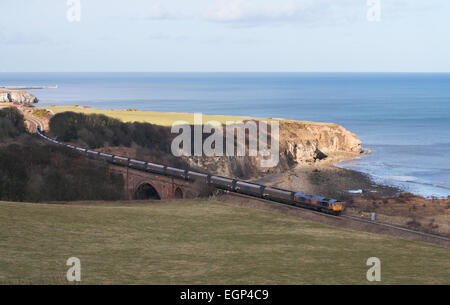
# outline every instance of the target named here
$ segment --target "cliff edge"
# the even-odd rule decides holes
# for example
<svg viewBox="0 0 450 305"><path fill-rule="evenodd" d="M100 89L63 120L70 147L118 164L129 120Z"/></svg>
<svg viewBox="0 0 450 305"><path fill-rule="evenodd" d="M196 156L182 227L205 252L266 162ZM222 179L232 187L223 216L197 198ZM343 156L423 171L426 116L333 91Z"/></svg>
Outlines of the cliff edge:
<svg viewBox="0 0 450 305"><path fill-rule="evenodd" d="M298 164L315 163L322 161L327 162L335 162L351 158L362 153L362 146L361 142L357 136L340 125L332 123L304 122L299 121L280 121L280 146L283 152L291 156L294 162Z"/></svg>
<svg viewBox="0 0 450 305"><path fill-rule="evenodd" d="M279 162L277 166L272 168L267 168L261 167L261 156L249 157L248 155L243 157L183 157L190 165L207 170L209 172L230 177L247 178L247 179L259 177L268 174L280 173L298 166L315 165L329 165L335 162L351 159L356 157L363 153L361 142L357 136L340 125L332 123L307 122L290 120L280 120L279 145Z"/></svg>

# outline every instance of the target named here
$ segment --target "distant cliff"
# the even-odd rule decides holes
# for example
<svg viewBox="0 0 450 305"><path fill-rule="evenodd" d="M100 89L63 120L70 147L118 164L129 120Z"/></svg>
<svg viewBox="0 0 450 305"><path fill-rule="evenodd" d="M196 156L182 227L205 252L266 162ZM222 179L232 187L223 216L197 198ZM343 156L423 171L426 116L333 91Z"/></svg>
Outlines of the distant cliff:
<svg viewBox="0 0 450 305"><path fill-rule="evenodd" d="M0 102L6 103L4 102L18 104L22 105L38 103L39 100L33 95L24 91L20 90L18 90L0 89Z"/></svg>

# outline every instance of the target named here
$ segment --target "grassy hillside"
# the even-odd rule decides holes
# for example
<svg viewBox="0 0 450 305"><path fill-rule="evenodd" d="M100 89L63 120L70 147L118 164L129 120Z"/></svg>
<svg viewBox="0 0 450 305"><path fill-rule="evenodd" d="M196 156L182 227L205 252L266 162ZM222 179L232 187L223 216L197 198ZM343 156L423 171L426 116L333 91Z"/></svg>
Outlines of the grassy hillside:
<svg viewBox="0 0 450 305"><path fill-rule="evenodd" d="M382 284L400 283L405 284L450 284L450 249L442 247L370 234L333 228L314 223L267 212L229 206L211 201L197 202L178 202L145 204L45 205L21 203L0 203L0 284L11 283L65 283L66 260L73 256L80 258L82 267L82 283L198 284L366 284L366 259L375 255L382 260Z"/></svg>
<svg viewBox="0 0 450 305"><path fill-rule="evenodd" d="M51 107L45 107L45 109L51 109L55 114L68 111L87 114L101 114L127 122L142 122L165 126L171 126L176 121L185 121L190 124L194 124L194 117L192 113L182 113L160 112L143 111L111 110L105 110L101 109L72 106L55 106ZM225 123L228 121L237 121L250 119L249 117L235 116L211 115L203 115L203 123L213 120Z"/></svg>

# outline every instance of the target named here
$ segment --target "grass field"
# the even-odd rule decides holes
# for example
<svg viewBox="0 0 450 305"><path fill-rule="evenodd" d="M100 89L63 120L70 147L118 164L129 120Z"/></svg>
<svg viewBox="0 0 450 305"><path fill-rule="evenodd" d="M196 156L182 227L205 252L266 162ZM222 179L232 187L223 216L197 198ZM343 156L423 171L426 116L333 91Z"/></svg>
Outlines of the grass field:
<svg viewBox="0 0 450 305"><path fill-rule="evenodd" d="M66 260L73 256L81 259L82 284L309 284L366 284L367 258L374 256L381 259L381 284L450 284L450 249L443 247L377 235L334 228L273 213L229 206L211 201L198 202L178 202L142 204L48 205L21 203L0 203L0 284L27 284L32 283L65 284Z"/></svg>
<svg viewBox="0 0 450 305"><path fill-rule="evenodd" d="M191 113L178 113L162 112L140 111L114 110L105 110L101 109L72 106L55 106L51 107L45 107L45 109L51 109L55 114L68 111L87 114L101 114L121 120L125 122L145 122L165 126L172 126L173 123L177 121L184 121L190 124L194 124L194 115ZM223 123L230 121L234 122L251 119L250 117L234 116L212 115L203 115L203 123L213 120Z"/></svg>

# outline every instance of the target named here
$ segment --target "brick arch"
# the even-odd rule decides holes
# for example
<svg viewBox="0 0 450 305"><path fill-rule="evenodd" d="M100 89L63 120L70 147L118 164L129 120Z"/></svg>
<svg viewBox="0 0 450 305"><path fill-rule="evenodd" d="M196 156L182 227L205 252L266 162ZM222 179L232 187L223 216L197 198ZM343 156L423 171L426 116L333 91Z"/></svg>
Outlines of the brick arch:
<svg viewBox="0 0 450 305"><path fill-rule="evenodd" d="M161 196L157 189L150 183L148 182L143 182L137 187L135 189L133 193L133 199L136 200L147 200L151 199L156 200L161 200Z"/></svg>
<svg viewBox="0 0 450 305"><path fill-rule="evenodd" d="M132 200L136 196L134 196L139 187L144 184L149 184L156 190L161 200L165 200L175 198L177 198L177 189L179 194L182 193L182 198L193 198L199 195L201 191L198 184L194 181L188 181L184 179L169 177L148 172L145 172L129 168L113 165L108 166L110 172L113 173L122 175L124 182L124 186L127 199Z"/></svg>
<svg viewBox="0 0 450 305"><path fill-rule="evenodd" d="M175 198L180 199L184 198L184 193L182 189L183 188L177 187L176 188L174 194Z"/></svg>

